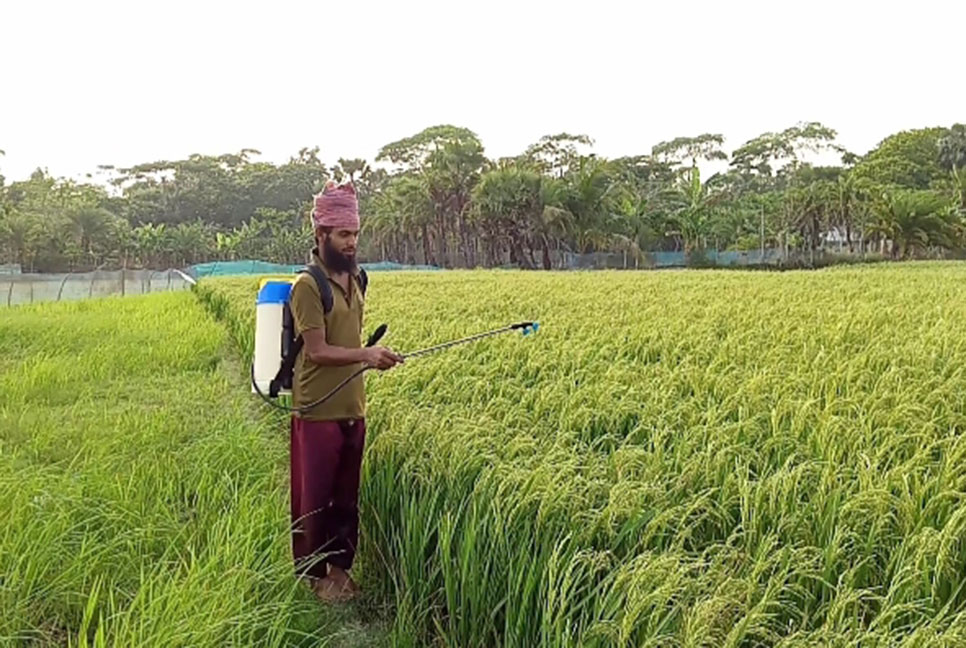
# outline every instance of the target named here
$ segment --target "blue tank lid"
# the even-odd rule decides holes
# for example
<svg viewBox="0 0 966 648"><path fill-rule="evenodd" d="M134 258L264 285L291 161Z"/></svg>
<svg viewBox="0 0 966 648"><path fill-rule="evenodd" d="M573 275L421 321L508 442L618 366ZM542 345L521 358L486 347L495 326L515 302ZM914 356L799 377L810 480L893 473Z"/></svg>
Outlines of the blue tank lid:
<svg viewBox="0 0 966 648"><path fill-rule="evenodd" d="M258 293L256 301L256 305L267 304L282 304L288 301L292 285L289 281L267 281L262 286Z"/></svg>

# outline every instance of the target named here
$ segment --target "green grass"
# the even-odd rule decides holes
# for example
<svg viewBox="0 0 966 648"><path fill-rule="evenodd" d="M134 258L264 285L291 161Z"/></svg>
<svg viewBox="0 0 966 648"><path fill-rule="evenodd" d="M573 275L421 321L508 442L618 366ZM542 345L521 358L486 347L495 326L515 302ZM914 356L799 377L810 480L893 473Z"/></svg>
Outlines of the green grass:
<svg viewBox="0 0 966 648"><path fill-rule="evenodd" d="M402 352L522 319L537 318L543 327L535 338L498 338L417 360L385 374L368 374L370 436L362 484L363 556L374 564L374 587L396 610L393 645L490 646L966 646L966 439L966 267L955 263L925 263L776 274L712 271L668 273L529 273L500 271L378 274L371 277L365 332L388 321L387 343ZM198 295L227 323L245 357L250 359L256 279L202 281Z"/></svg>
<svg viewBox="0 0 966 648"><path fill-rule="evenodd" d="M0 552L0 645L226 646L306 646L373 645L385 637L374 619L371 603L340 611L323 609L291 575L288 524L287 430L254 406L226 333L190 293L181 293L17 307L0 314Z"/></svg>

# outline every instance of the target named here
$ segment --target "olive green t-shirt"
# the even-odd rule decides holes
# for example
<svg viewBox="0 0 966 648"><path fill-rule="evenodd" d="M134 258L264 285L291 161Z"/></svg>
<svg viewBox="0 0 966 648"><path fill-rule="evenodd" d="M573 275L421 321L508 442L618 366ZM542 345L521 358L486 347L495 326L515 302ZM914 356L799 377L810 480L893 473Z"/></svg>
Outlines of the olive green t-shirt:
<svg viewBox="0 0 966 648"><path fill-rule="evenodd" d="M349 348L360 348L362 344L362 332L364 301L357 275L350 277L348 295L317 255L313 255L313 264L321 268L329 281L333 295L333 307L329 314L325 316L319 290L314 278L308 273L301 273L293 283L290 300L296 336L307 330L317 328L324 331L327 344ZM297 356L293 378L293 402L296 407L301 407L322 397L360 368L362 363L340 366L319 365L308 360L304 351ZM306 421L360 419L365 417L364 374L355 378L327 401L307 411L295 414Z"/></svg>

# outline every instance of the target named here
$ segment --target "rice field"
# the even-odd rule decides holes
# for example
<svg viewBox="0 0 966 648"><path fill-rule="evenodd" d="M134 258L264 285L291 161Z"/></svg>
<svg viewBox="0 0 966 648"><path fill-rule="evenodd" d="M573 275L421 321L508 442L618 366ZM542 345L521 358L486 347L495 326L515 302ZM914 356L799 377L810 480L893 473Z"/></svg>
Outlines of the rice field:
<svg viewBox="0 0 966 648"><path fill-rule="evenodd" d="M367 374L370 431L362 484L362 554L375 565L370 586L396 612L389 642L399 646L939 646L966 645L966 440L966 267L953 263L920 263L778 274L717 271L552 274L492 271L371 275L365 332L388 322L385 344L403 352L529 318L542 323L536 337L499 337L417 359L389 372ZM251 358L255 278L201 282L198 296L227 326L244 358Z"/></svg>
<svg viewBox="0 0 966 648"><path fill-rule="evenodd" d="M44 304L3 309L0 321L0 646L371 646L384 637L376 618L363 629L345 623L344 614L322 608L292 577L288 547L287 437L250 402L228 335L189 292ZM375 616L359 608L354 619Z"/></svg>
<svg viewBox="0 0 966 648"><path fill-rule="evenodd" d="M918 263L776 274L734 271L539 273L492 271L371 273L365 332L387 322L385 344L404 352L522 320L541 323L537 336L504 335L410 361L386 373L366 373L370 432L363 469L360 569L366 600L349 610L322 608L292 577L289 560L286 419L251 396L245 379L252 350L256 278L203 280L194 292L15 307L0 314L0 620L0 645L577 647L684 646L966 646L966 369L966 267L955 263Z"/></svg>

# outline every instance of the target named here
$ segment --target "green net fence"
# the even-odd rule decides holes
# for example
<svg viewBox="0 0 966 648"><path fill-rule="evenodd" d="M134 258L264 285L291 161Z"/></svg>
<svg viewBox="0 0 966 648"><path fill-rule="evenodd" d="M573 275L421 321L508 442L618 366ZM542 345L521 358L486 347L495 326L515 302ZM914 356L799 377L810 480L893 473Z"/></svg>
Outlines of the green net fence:
<svg viewBox="0 0 966 648"><path fill-rule="evenodd" d="M189 289L192 283L206 277L245 275L290 275L304 266L298 265L280 264L256 260L202 262L182 269L154 270L149 269L101 271L66 273L22 273L19 266L4 267L0 275L0 307L39 302L72 300L116 295L120 296ZM359 264L368 271L439 270L436 266L427 265L406 265L387 261Z"/></svg>
<svg viewBox="0 0 966 648"><path fill-rule="evenodd" d="M196 264L188 267L184 271L195 279L217 276L276 274L292 274L304 266L300 264L293 265L272 263L258 260L238 260L234 261L218 261ZM375 271L392 271L415 270L437 271L439 267L428 265L407 265L386 261L359 264L368 272Z"/></svg>
<svg viewBox="0 0 966 648"><path fill-rule="evenodd" d="M179 269L153 270L138 270L97 271L82 273L16 273L0 274L0 306L10 306L40 302L74 300L118 295L122 296L190 289L192 279Z"/></svg>

